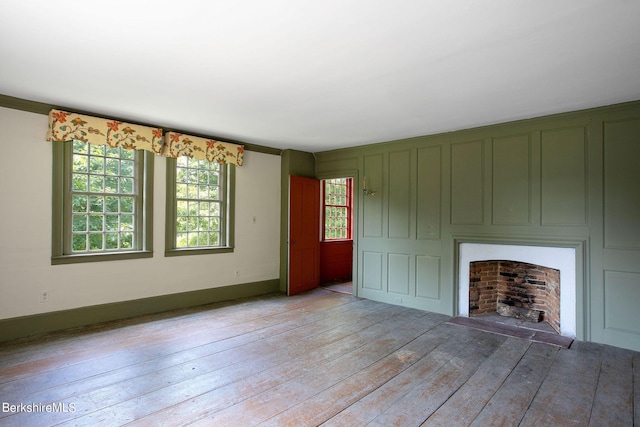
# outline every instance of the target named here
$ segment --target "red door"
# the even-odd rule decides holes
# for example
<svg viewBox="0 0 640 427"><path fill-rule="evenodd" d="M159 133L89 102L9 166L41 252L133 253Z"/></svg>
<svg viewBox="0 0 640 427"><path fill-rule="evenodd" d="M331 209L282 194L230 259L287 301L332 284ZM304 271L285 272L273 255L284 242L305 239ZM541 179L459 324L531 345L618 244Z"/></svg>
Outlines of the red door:
<svg viewBox="0 0 640 427"><path fill-rule="evenodd" d="M319 285L320 243L320 184L318 180L302 177L290 176L290 214L289 237L289 273L288 294L291 295L315 288Z"/></svg>

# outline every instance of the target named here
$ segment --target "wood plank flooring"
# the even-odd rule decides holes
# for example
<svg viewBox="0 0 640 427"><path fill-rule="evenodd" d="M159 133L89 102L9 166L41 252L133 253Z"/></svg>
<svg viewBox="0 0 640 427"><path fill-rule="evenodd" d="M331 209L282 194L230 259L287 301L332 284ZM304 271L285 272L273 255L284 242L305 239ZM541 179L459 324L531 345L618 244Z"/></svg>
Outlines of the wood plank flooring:
<svg viewBox="0 0 640 427"><path fill-rule="evenodd" d="M212 426L570 426L640 426L640 353L607 346L576 341L567 348L450 323L451 317L361 299L342 293L320 289L295 296L271 295L88 327L0 345L0 426L174 426L181 425Z"/></svg>

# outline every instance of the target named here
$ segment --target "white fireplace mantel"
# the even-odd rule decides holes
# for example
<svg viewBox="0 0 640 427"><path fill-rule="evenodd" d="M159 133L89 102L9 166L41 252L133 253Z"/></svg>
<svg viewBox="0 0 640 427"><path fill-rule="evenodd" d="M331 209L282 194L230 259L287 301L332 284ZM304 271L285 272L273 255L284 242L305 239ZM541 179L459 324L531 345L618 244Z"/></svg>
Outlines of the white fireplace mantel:
<svg viewBox="0 0 640 427"><path fill-rule="evenodd" d="M469 264L476 261L509 260L535 264L555 269L560 270L560 335L576 338L576 248L501 244L469 243L460 243L459 248L458 266L459 270L458 279L458 315L463 316L469 316Z"/></svg>

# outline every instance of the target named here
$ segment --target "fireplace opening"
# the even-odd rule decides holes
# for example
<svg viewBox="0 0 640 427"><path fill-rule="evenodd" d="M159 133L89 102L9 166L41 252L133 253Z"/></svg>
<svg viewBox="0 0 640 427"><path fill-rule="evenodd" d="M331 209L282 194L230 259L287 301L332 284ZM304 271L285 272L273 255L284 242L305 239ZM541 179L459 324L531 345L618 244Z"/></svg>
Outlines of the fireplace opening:
<svg viewBox="0 0 640 427"><path fill-rule="evenodd" d="M469 316L500 316L517 320L523 322L536 323L545 322L556 332L560 334L560 271L549 267L516 261L504 260L490 260L469 262Z"/></svg>

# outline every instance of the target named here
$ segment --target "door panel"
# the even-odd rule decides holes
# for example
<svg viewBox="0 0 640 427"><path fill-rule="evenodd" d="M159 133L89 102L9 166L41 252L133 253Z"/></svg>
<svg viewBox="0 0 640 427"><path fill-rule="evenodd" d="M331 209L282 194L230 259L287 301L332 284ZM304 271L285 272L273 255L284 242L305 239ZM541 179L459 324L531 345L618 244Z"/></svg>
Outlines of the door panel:
<svg viewBox="0 0 640 427"><path fill-rule="evenodd" d="M301 177L291 176L290 181L289 269L288 294L291 295L315 288L319 285L320 245L320 182L314 179Z"/></svg>

